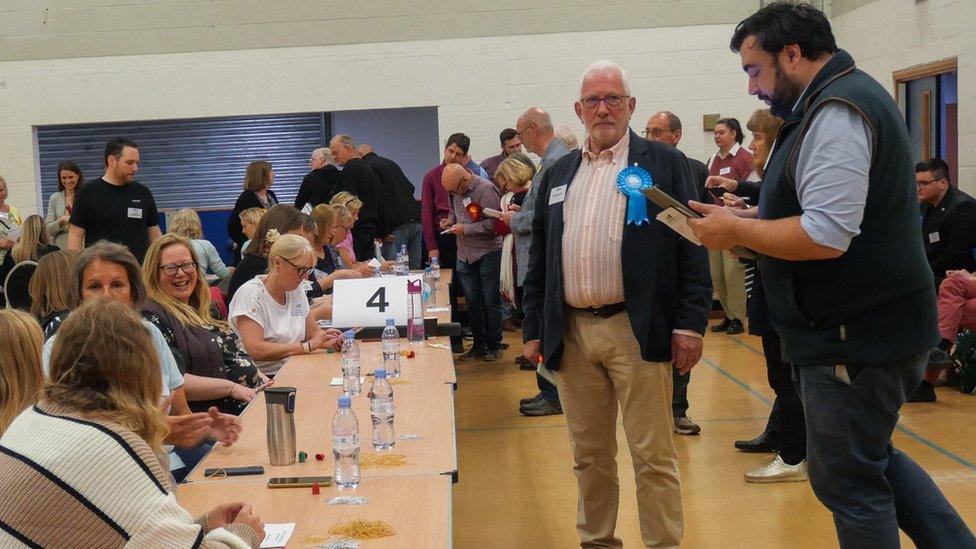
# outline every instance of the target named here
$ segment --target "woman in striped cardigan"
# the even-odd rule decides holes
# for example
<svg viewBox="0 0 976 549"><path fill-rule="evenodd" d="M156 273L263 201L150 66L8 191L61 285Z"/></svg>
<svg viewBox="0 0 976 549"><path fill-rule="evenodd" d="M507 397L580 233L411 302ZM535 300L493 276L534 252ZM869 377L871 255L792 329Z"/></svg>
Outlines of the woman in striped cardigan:
<svg viewBox="0 0 976 549"><path fill-rule="evenodd" d="M258 548L264 536L263 524L246 503L223 504L195 521L176 501L161 444L169 429L158 407L162 389L159 362L149 336L135 312L122 303L100 299L84 303L61 324L50 361L50 379L37 404L24 410L6 429L0 443L0 547L171 547Z"/></svg>

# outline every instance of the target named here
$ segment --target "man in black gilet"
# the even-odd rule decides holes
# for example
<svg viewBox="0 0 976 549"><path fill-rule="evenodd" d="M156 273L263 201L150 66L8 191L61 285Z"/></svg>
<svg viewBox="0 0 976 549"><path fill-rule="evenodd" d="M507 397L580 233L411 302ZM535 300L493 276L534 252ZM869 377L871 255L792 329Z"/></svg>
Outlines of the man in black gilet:
<svg viewBox="0 0 976 549"><path fill-rule="evenodd" d="M757 219L742 218L727 209L691 202L706 218L689 222L706 247L724 250L736 245L757 251L773 323L782 338L785 356L793 365L806 416L809 477L814 493L832 513L841 547L899 547L899 527L920 547L976 547L976 539L926 472L890 442L900 408L922 377L929 351L938 341L934 286L922 247L911 151L905 121L888 92L870 76L856 69L852 56L836 46L827 17L807 3L773 2L739 24L731 43L749 77L749 92L766 101L785 122L777 138L765 171Z"/></svg>

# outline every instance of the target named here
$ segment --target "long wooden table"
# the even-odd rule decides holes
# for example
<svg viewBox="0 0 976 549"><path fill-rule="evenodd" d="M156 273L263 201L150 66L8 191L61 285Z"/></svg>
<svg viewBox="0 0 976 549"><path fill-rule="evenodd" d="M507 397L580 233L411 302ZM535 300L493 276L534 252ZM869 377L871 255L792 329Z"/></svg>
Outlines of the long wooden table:
<svg viewBox="0 0 976 549"><path fill-rule="evenodd" d="M232 501L242 501L252 505L255 513L266 523L296 523L295 531L286 547L293 548L324 545L320 540L328 536L327 530L345 518L385 521L395 528L396 534L392 536L363 542L363 548L444 548L452 545L451 512L451 482L448 476L435 475L390 477L377 480L366 479L355 489L341 489L334 486L321 488L321 495L312 495L310 488L278 489L267 489L263 480L240 480L223 490L215 490L212 483L194 483L179 486L177 492L178 501L194 516L199 516L220 504ZM338 495L353 495L367 498L367 503L361 506L329 505L325 502Z"/></svg>
<svg viewBox="0 0 976 549"><path fill-rule="evenodd" d="M449 338L445 337L429 338L424 345L408 345L405 339L400 339L401 351L414 351L414 358L408 358L401 352L400 360L401 374L399 383L412 384L435 384L454 383L456 378ZM341 377L341 358L338 352L331 353L315 353L293 357L287 361L286 365L276 377L275 385L301 387L308 383L316 384L323 379L327 382L330 377ZM382 345L380 341L359 340L361 355L361 375L372 372L382 366Z"/></svg>
<svg viewBox="0 0 976 549"><path fill-rule="evenodd" d="M185 480L193 482L227 482L225 478L206 478L204 469L260 465L264 467L264 474L245 478L265 480L274 477L332 475L334 464L331 447L331 421L337 407L337 399L342 394L341 387L329 387L330 376L323 368L322 374L293 385L275 382L279 386L298 386L295 417L297 450L308 453L308 462L284 466L271 466L268 453L266 438L266 405L260 397L251 404L242 416L243 432L240 439L230 447L216 446ZM457 470L457 451L453 407L453 388L449 383L433 384L394 384L395 419L394 424L397 435L419 435L419 439L397 440L394 448L385 453L404 454L407 464L391 468L362 468L362 478L414 475L455 475ZM368 400L365 394L372 379L367 378L364 391L353 398L353 409L359 421L361 453L375 453L370 441L372 430ZM322 462L315 459L315 454L325 454Z"/></svg>
<svg viewBox="0 0 976 549"><path fill-rule="evenodd" d="M266 440L266 405L262 395L255 399L242 414L243 434L232 447L217 446L195 468L176 492L180 502L196 516L221 503L233 500L249 502L265 523L296 523L296 529L287 547L317 546L327 535L327 529L347 517L386 521L398 531L395 536L366 542L369 547L450 547L452 542L451 523L451 483L457 479L457 449L454 410L455 370L448 337L436 337L413 347L401 339L401 348L415 353L414 359L401 355L401 376L393 382L395 405L395 428L397 435L416 435L420 438L398 439L394 448L383 453L404 454L406 465L390 468L363 468L358 489L321 488L321 495L312 495L310 488L268 489L266 483L272 477L333 475L334 463L331 450L331 423L342 389L329 383L334 378L341 378L341 354L320 352L290 358L275 379L276 386L297 388L295 417L297 450L308 453L308 461L287 466L270 466ZM369 439L372 431L367 393L374 378L367 376L361 393L353 398L353 408L359 421L361 453L376 454ZM443 270L435 307L446 310L427 311L426 317L436 317L439 323L450 323L449 286L453 277L450 270ZM381 341L360 341L363 376L382 365ZM205 479L205 469L247 466L263 465L264 475ZM365 496L369 503L363 506L329 506L324 501L337 495ZM324 461L315 460L315 454L324 454Z"/></svg>

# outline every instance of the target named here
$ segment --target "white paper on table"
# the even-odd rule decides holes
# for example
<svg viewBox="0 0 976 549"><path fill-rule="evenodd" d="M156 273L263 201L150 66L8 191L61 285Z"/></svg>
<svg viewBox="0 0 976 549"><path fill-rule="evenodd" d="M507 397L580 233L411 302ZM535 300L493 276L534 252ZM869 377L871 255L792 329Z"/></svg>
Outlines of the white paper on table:
<svg viewBox="0 0 976 549"><path fill-rule="evenodd" d="M281 524L265 524L264 527L266 533L266 537L261 544L261 549L272 549L285 547L295 528L296 523L283 523Z"/></svg>
<svg viewBox="0 0 976 549"><path fill-rule="evenodd" d="M692 230L687 223L687 216L672 207L664 210L655 217L657 219L668 226L683 237L697 245L701 246L701 241L697 238Z"/></svg>

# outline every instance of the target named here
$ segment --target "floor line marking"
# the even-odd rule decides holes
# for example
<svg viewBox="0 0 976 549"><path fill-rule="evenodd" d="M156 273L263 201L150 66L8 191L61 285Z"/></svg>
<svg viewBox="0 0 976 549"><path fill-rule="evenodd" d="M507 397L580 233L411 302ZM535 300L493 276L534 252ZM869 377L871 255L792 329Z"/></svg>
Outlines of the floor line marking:
<svg viewBox="0 0 976 549"><path fill-rule="evenodd" d="M973 471L976 471L976 464L956 454L923 436L911 429L900 424L896 425L896 429L918 442L926 446L948 458ZM755 396L768 405L772 405L768 398L755 391L744 382L732 374L726 371L711 361L703 357L703 361L718 372L731 380L751 394ZM730 336L730 339L739 345L759 355L764 356L762 352L736 337Z"/></svg>

